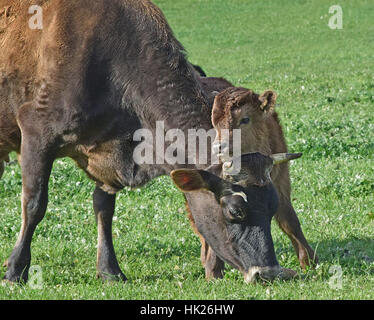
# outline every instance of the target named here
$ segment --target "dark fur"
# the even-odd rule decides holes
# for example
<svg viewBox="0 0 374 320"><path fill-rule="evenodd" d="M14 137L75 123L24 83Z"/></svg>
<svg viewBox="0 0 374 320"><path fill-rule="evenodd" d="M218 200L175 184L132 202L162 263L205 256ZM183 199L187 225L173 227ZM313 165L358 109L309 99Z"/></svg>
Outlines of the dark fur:
<svg viewBox="0 0 374 320"><path fill-rule="evenodd" d="M198 72L201 77L207 77L207 75L203 69L199 66L197 65L193 65L194 69Z"/></svg>

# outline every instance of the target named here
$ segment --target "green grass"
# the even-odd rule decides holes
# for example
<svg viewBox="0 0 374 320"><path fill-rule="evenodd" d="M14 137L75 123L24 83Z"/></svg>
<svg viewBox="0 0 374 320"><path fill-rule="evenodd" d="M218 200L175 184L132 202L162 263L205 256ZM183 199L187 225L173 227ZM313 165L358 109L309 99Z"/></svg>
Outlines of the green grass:
<svg viewBox="0 0 374 320"><path fill-rule="evenodd" d="M118 283L103 284L95 278L96 228L91 201L93 185L69 160L56 160L50 185L50 200L47 215L36 231L32 247L32 265L41 265L43 272L43 290L33 289L28 286L0 286L0 299L374 299L374 273L374 54L374 4L371 0L339 1L344 13L343 30L331 30L328 26L330 1L282 0L247 1L241 0L158 0L177 37L186 46L191 62L201 65L209 75L226 77L236 85L250 88L259 92L270 88L279 93L278 110L291 151L304 153L303 158L292 165L293 201L307 239L317 251L321 261L317 269L305 271L303 279L286 282L279 281L265 285L246 285L238 271L228 268L224 280L206 281L199 259L200 244L189 225L182 196L165 176L155 180L142 190L125 190L119 194L113 232L116 251L121 267L129 279L126 284ZM5 261L15 242L20 226L20 203L21 183L19 166L15 163L8 167L0 184L0 261ZM300 271L298 262L289 240L274 223L273 234L278 259L282 266ZM334 289L329 286L330 266L339 265L343 270L342 289ZM1 277L6 269L0 268Z"/></svg>

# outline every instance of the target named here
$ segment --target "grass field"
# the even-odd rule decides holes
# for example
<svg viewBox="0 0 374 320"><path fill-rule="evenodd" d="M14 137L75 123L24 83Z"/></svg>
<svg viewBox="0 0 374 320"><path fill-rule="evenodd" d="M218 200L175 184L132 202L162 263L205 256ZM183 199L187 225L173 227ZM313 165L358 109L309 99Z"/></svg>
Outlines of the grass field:
<svg viewBox="0 0 374 320"><path fill-rule="evenodd" d="M183 197L172 184L168 177L157 178L141 190L125 190L119 194L113 231L116 252L122 269L129 279L127 283L102 283L96 279L96 226L92 208L91 196L94 184L69 160L56 160L50 183L50 202L46 216L36 231L32 247L32 265L42 267L43 286L40 290L28 286L0 286L0 299L374 299L374 23L374 4L372 0L339 0L343 13L343 30L332 30L327 26L330 18L329 7L337 1L277 0L250 1L240 0L157 0L157 4L162 8L177 37L186 48L191 62L198 64L211 76L224 76L236 85L250 88L258 92L273 88L279 95L278 110L290 150L304 153L303 158L292 164L293 202L307 239L320 256L320 265L314 270L301 271L290 241L273 222L272 231L278 260L282 266L297 270L303 275L303 279L264 285L246 285L240 273L228 267L224 280L206 281L200 261L200 243L190 228L184 207ZM0 262L5 261L15 243L21 222L20 210L21 179L19 166L15 162L8 166L0 183ZM334 279L340 275L336 266L341 268L341 287ZM0 277L4 275L6 269L0 267Z"/></svg>

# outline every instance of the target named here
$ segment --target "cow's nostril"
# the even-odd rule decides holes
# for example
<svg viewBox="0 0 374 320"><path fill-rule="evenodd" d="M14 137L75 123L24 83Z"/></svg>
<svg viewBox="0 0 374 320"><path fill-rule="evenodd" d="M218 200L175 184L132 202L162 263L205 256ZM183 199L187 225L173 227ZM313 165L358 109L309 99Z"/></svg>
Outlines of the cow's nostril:
<svg viewBox="0 0 374 320"><path fill-rule="evenodd" d="M248 270L248 271L244 276L245 282L248 283L255 283L260 277L260 268L256 267L253 267Z"/></svg>

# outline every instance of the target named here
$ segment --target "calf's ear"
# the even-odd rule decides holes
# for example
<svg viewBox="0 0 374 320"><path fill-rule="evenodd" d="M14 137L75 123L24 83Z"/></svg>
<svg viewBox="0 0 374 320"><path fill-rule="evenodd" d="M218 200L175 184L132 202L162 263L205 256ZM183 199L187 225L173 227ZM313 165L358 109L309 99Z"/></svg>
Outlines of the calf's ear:
<svg viewBox="0 0 374 320"><path fill-rule="evenodd" d="M216 127L218 123L224 116L225 111L224 110L224 102L220 94L216 95L215 96L215 97L212 110L211 120L214 127Z"/></svg>
<svg viewBox="0 0 374 320"><path fill-rule="evenodd" d="M260 105L260 109L265 112L264 113L268 114L272 114L274 111L277 98L277 96L276 92L269 90L268 90L264 92L259 96Z"/></svg>
<svg viewBox="0 0 374 320"><path fill-rule="evenodd" d="M200 173L200 170L186 169L179 169L171 172L171 177L173 181L176 185L181 191L186 192L195 191L203 189L209 189L209 185L204 180L204 179Z"/></svg>

